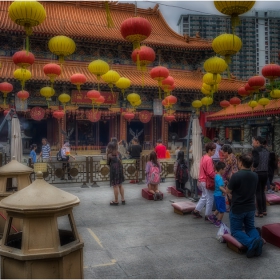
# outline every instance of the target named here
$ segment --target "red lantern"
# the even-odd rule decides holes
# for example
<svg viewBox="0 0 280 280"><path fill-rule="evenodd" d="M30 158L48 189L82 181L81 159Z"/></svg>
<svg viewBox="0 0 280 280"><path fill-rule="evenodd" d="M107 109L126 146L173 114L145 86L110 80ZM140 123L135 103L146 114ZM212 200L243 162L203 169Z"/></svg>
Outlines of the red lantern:
<svg viewBox="0 0 280 280"><path fill-rule="evenodd" d="M163 118L166 120L164 121L171 122L175 120L175 116L173 115L167 115Z"/></svg>
<svg viewBox="0 0 280 280"><path fill-rule="evenodd" d="M146 67L154 61L156 56L154 51L152 48L145 46L141 46L140 49L135 49L132 53L131 57L133 61L137 64L137 69L139 70L146 71Z"/></svg>
<svg viewBox="0 0 280 280"><path fill-rule="evenodd" d="M94 112L91 110L86 112L86 117L92 122L98 122L100 120L101 116L101 112L95 111Z"/></svg>
<svg viewBox="0 0 280 280"><path fill-rule="evenodd" d="M87 98L91 99L93 104L100 96L101 96L99 91L93 90L89 91L87 93Z"/></svg>
<svg viewBox="0 0 280 280"><path fill-rule="evenodd" d="M50 64L46 64L43 68L43 70L46 76L47 75L50 79L52 87L55 79L55 78L61 74L61 68L58 64L52 63L48 63Z"/></svg>
<svg viewBox="0 0 280 280"><path fill-rule="evenodd" d="M231 105L236 106L240 104L241 102L241 101L238 97L235 97L231 98L229 102L230 102Z"/></svg>
<svg viewBox="0 0 280 280"><path fill-rule="evenodd" d="M163 101L162 99L162 104L164 107L169 106L167 103L168 102L164 99Z"/></svg>
<svg viewBox="0 0 280 280"><path fill-rule="evenodd" d="M135 114L131 112L130 112L125 112L123 115L123 116L129 123L133 118L134 120Z"/></svg>
<svg viewBox="0 0 280 280"><path fill-rule="evenodd" d="M262 69L262 74L263 76L271 81L272 81L280 77L280 66L276 64L267 64L269 65L265 65Z"/></svg>
<svg viewBox="0 0 280 280"><path fill-rule="evenodd" d="M245 87L242 87L238 89L238 93L240 96L245 97L250 95L250 92L246 91Z"/></svg>
<svg viewBox="0 0 280 280"><path fill-rule="evenodd" d="M225 109L230 106L230 102L226 100L224 100L220 102L220 106Z"/></svg>
<svg viewBox="0 0 280 280"><path fill-rule="evenodd" d="M80 92L80 86L86 82L86 80L87 80L85 75L84 74L76 73L77 74L73 74L70 78L71 83L77 86L78 91Z"/></svg>
<svg viewBox="0 0 280 280"><path fill-rule="evenodd" d="M34 55L30 52L25 51L27 50L23 50L15 53L12 58L14 63L21 68L25 69L32 65L34 63L35 59Z"/></svg>
<svg viewBox="0 0 280 280"><path fill-rule="evenodd" d="M29 93L27 91L23 90L21 91L20 91L17 93L17 97L23 101L27 99L29 97Z"/></svg>
<svg viewBox="0 0 280 280"><path fill-rule="evenodd" d="M162 86L162 81L168 77L169 75L169 71L166 67L160 66L156 66L158 67L154 67L150 72L150 74L151 78L157 81L158 81L159 86Z"/></svg>
<svg viewBox="0 0 280 280"><path fill-rule="evenodd" d="M245 89L248 93L249 91L249 94L253 93L255 90L251 87L250 87L248 83L245 85Z"/></svg>
<svg viewBox="0 0 280 280"><path fill-rule="evenodd" d="M43 108L39 107L33 107L30 111L30 117L35 120L38 121L42 120L44 117L46 112Z"/></svg>
<svg viewBox="0 0 280 280"><path fill-rule="evenodd" d="M175 96L171 95L170 95L165 98L165 99L168 105L173 105L177 103L177 98Z"/></svg>
<svg viewBox="0 0 280 280"><path fill-rule="evenodd" d="M60 118L61 120L64 116L65 115L64 110L57 110L53 112L53 117L59 120Z"/></svg>
<svg viewBox="0 0 280 280"><path fill-rule="evenodd" d="M5 82L1 83L0 84L0 90L3 94L4 100L4 105L6 105L6 100L7 94L13 90L13 85L9 83Z"/></svg>
<svg viewBox="0 0 280 280"><path fill-rule="evenodd" d="M165 92L171 92L169 91L170 87L174 85L174 78L172 76L168 76L167 78L162 81L162 87L161 87L164 91Z"/></svg>
<svg viewBox="0 0 280 280"><path fill-rule="evenodd" d="M265 85L265 79L261 76L255 76L251 77L248 81L248 85L252 88L257 90L259 89Z"/></svg>
<svg viewBox="0 0 280 280"><path fill-rule="evenodd" d="M148 20L144 18L140 17L131 17L122 22L120 29L122 35L124 39L132 43L133 43L133 49L140 48L140 42L141 42L150 36L152 28L152 27Z"/></svg>
<svg viewBox="0 0 280 280"><path fill-rule="evenodd" d="M100 95L100 97L96 99L95 98L95 103L99 106L105 102L105 98L104 97Z"/></svg>

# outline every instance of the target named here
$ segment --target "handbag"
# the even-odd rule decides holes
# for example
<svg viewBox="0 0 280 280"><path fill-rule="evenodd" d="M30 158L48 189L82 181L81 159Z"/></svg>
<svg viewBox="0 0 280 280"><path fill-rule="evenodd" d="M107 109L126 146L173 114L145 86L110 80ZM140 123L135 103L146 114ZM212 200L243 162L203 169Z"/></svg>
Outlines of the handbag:
<svg viewBox="0 0 280 280"><path fill-rule="evenodd" d="M204 172L206 175L206 189L213 191L215 190L215 187L214 178L211 178L208 176L207 175L203 166Z"/></svg>

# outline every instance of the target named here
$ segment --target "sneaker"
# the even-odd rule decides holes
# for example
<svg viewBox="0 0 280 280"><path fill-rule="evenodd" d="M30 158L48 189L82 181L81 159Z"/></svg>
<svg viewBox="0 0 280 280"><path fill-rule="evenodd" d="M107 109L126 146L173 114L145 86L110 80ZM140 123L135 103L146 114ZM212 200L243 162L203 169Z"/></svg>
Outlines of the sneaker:
<svg viewBox="0 0 280 280"><path fill-rule="evenodd" d="M273 194L274 192L274 191L270 189L270 190L267 191L268 194Z"/></svg>
<svg viewBox="0 0 280 280"><path fill-rule="evenodd" d="M264 243L262 238L260 238L258 244L258 245L255 251L255 256L257 257L261 255L262 253L262 248Z"/></svg>
<svg viewBox="0 0 280 280"><path fill-rule="evenodd" d="M155 202L156 201L158 200L157 194L155 192L153 196Z"/></svg>
<svg viewBox="0 0 280 280"><path fill-rule="evenodd" d="M192 211L191 214L196 218L202 218L202 217L199 212Z"/></svg>
<svg viewBox="0 0 280 280"><path fill-rule="evenodd" d="M214 223L215 227L218 227L218 229L221 225L221 221L219 220L218 220Z"/></svg>
<svg viewBox="0 0 280 280"><path fill-rule="evenodd" d="M214 215L210 215L209 217L208 215L208 220L212 223L214 224L217 220L216 216Z"/></svg>

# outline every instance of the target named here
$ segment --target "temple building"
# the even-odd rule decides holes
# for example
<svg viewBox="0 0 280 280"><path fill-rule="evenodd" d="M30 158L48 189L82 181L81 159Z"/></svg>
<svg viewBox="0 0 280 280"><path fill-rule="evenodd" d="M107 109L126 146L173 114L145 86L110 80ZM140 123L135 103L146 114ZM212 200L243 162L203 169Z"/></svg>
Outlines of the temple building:
<svg viewBox="0 0 280 280"><path fill-rule="evenodd" d="M190 115L193 110L191 102L201 96L200 90L202 85L203 69L203 62L208 58L214 55L211 45L211 41L201 38L198 33L194 38L187 35L182 36L173 31L168 25L162 15L157 5L152 9L145 9L135 8L134 4L110 2L109 6L114 26L108 29L104 2L66 1L47 1L41 3L45 8L47 16L44 22L38 26L33 28L33 33L30 39L30 50L35 56L35 62L29 69L32 74L32 78L26 82L25 89L30 95L27 101L26 108L21 110L21 105L16 106L24 134L29 138L29 144L34 143L40 146L42 137L46 137L52 146L60 146L65 136L61 132L61 128L68 133L72 146L86 146L90 149L100 150L100 146L106 146L112 137L130 141L134 135L139 137L140 143L150 149L160 137L167 146L173 134L179 139L186 136ZM96 122L88 120L86 112L92 109L91 101L85 97L88 90L97 89L97 79L88 70L89 62L101 58L109 64L111 69L117 71L121 77L125 77L131 80L131 85L125 94L135 92L141 96L142 103L137 109L136 117L129 122L121 115L128 105L119 89L114 86L112 93L107 83L100 80L100 92L105 98L105 103L100 106L100 120ZM17 67L13 62L12 57L14 53L23 49L25 37L24 29L12 22L8 15L8 8L11 2L0 1L0 61L2 65L0 72L0 82L6 81L12 83L14 87L13 92L9 94L7 100L11 106L15 106L17 101L15 95L21 88L20 82L12 76ZM130 57L133 50L132 44L122 38L120 30L121 23L126 19L135 16L146 18L152 25L151 35L142 43L153 48L156 54L156 59L142 75ZM76 44L76 50L72 55L65 58L65 62L62 66L62 73L54 82L55 93L48 105L45 98L40 95L40 88L50 85L49 78L43 73L43 66L48 63L59 63L58 58L49 51L48 43L51 38L58 35L64 35L73 39ZM179 99L174 109L176 120L170 123L164 120L163 109L159 96L157 82L150 77L149 72L153 67L159 65L167 67L175 81L175 89L172 93ZM231 98L244 83L232 77L223 79L215 96L214 105L208 110L217 111L221 100ZM60 106L57 96L62 93L66 93L71 96L71 100L66 106L67 115L61 120L56 120L51 113ZM79 95L76 86L70 83L70 76L79 72L86 76L87 82L81 86L81 95ZM205 113L201 113L201 124L205 127L205 117ZM0 142L6 140L5 129L0 136ZM43 114L42 118L39 122L36 117ZM5 116L0 112L0 122ZM3 104L2 94L0 96L0 104Z"/></svg>

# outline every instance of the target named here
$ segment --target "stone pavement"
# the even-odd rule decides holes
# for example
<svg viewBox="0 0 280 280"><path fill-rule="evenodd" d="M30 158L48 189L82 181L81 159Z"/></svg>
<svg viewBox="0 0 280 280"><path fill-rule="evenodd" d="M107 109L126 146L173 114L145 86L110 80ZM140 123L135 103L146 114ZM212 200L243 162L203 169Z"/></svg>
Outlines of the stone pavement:
<svg viewBox="0 0 280 280"><path fill-rule="evenodd" d="M172 181L160 184L160 189L164 194L164 201L149 201L141 198L141 189L146 185L124 184L126 205L110 206L109 202L113 199L113 191L105 182L96 188L82 188L78 185L72 184L58 185L58 187L79 197L81 201L80 205L74 208L74 215L79 233L84 241L84 278L162 278L278 278L280 274L280 268L278 264L280 257L280 249L270 244L265 244L262 256L258 258L247 259L245 255L240 255L227 248L225 244L220 243L215 239L218 229L203 219L195 219L190 215L182 216L174 213L170 200L181 201L187 198L176 198L167 192L167 187L172 185ZM268 216L263 218L256 218L256 226L272 223L279 222L280 205L268 206ZM225 223L229 225L228 214L224 218Z"/></svg>

